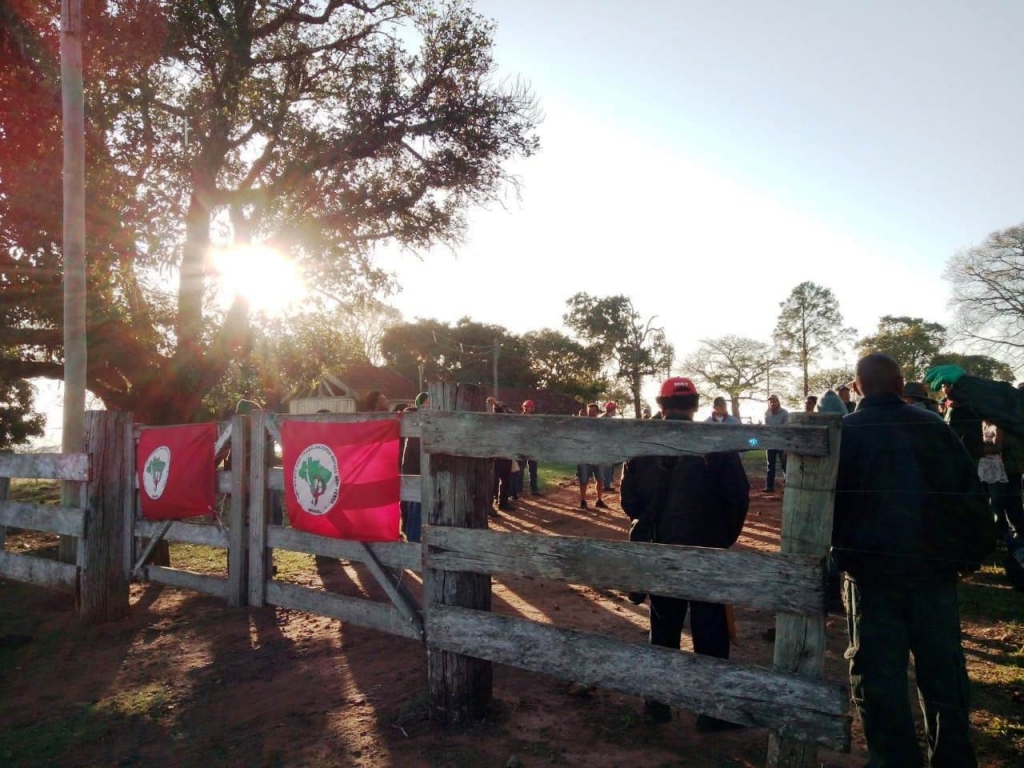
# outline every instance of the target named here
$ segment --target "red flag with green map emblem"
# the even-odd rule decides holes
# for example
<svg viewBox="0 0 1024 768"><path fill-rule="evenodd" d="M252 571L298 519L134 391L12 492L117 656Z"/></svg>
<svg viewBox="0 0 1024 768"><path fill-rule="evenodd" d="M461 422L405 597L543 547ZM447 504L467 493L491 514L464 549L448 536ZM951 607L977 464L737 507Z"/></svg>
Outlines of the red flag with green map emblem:
<svg viewBox="0 0 1024 768"><path fill-rule="evenodd" d="M354 423L324 423L289 420L283 423L281 429L286 506L291 525L298 530L329 537L370 542L398 540L400 526L399 423L397 418Z"/></svg>
<svg viewBox="0 0 1024 768"><path fill-rule="evenodd" d="M150 520L180 519L208 514L215 511L216 480L214 454L217 432L216 423L149 428L142 431L138 443L136 458L140 504L143 515Z"/></svg>

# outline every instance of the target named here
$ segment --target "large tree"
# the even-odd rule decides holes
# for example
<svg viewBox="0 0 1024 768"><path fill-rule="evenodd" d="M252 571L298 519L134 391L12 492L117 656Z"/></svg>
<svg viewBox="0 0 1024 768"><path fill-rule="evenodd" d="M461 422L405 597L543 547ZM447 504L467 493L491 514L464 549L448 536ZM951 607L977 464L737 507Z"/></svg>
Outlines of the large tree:
<svg viewBox="0 0 1024 768"><path fill-rule="evenodd" d="M857 342L859 354L864 355L874 352L881 352L893 358L900 366L905 379L909 381L919 381L930 364L932 359L940 350L945 342L946 330L945 326L916 317L886 315L880 318L876 333L865 337Z"/></svg>
<svg viewBox="0 0 1024 768"><path fill-rule="evenodd" d="M528 350L530 368L536 377L538 386L573 396L585 402L592 401L609 390L609 382L602 372L602 358L597 349L583 345L559 331L550 328L525 334L524 341Z"/></svg>
<svg viewBox="0 0 1024 768"><path fill-rule="evenodd" d="M951 306L955 314L954 329L960 338L982 352L1005 357L1015 368L1024 365L1024 223L990 234L982 244L965 250L952 257L944 274L952 288Z"/></svg>
<svg viewBox="0 0 1024 768"><path fill-rule="evenodd" d="M620 380L629 390L635 411L639 414L641 407L641 393L644 379L659 374L667 375L671 368L674 355L673 347L668 342L663 329L654 325L655 317L645 319L633 306L631 299L623 295L597 297L584 293L577 293L567 301L568 312L563 316L564 323L581 339L600 353L608 363L614 377Z"/></svg>
<svg viewBox="0 0 1024 768"><path fill-rule="evenodd" d="M501 386L528 387L536 385L536 378L530 366L528 348L523 338L498 325L480 323L465 316L453 325L432 319L400 323L391 326L382 336L380 346L384 361L412 380L417 380L421 364L425 380L445 379L490 386L494 380L494 366L497 357L499 391Z"/></svg>
<svg viewBox="0 0 1024 768"><path fill-rule="evenodd" d="M683 361L683 370L695 379L702 394L711 398L724 394L730 398L732 414L739 417L740 402L744 400L765 400L762 389L766 384L769 376L780 364L780 354L771 345L749 338L730 335L718 338L701 340L698 348Z"/></svg>
<svg viewBox="0 0 1024 768"><path fill-rule="evenodd" d="M86 0L87 212L89 387L110 408L132 409L141 421L186 421L201 412L201 399L224 375L246 337L247 307L241 297L224 309L211 302L214 274L208 251L215 242L267 241L287 252L310 284L338 295L366 295L389 281L372 266L372 247L381 242L416 248L459 241L467 208L494 198L506 185L505 160L535 152L535 107L529 90L495 75L493 24L474 13L468 2L325 0L135 0ZM20 308L2 318L0 345L13 353L4 372L15 377L61 377L60 209L60 108L56 37L60 0L0 4L0 303Z"/></svg>
<svg viewBox="0 0 1024 768"><path fill-rule="evenodd" d="M933 366L950 364L959 366L970 374L982 378L1010 382L1014 381L1014 371L1007 363L985 355L973 355L949 352L941 352L933 357L929 365Z"/></svg>
<svg viewBox="0 0 1024 768"><path fill-rule="evenodd" d="M788 297L780 305L781 309L774 332L775 342L786 357L797 365L802 373L803 395L810 394L810 367L827 351L833 351L853 336L854 329L845 327L838 302L831 290L811 282L803 282L794 288Z"/></svg>

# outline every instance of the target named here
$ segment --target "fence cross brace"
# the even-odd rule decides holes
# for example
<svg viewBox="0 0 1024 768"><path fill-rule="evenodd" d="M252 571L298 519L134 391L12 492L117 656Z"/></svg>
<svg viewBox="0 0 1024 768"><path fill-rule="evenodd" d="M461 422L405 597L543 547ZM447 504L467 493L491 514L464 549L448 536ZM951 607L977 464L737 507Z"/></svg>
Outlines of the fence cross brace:
<svg viewBox="0 0 1024 768"><path fill-rule="evenodd" d="M174 521L172 520L165 520L154 536L150 539L142 553L132 569L131 578L133 580L137 579L139 574L146 563L152 555L156 547L170 528Z"/></svg>
<svg viewBox="0 0 1024 768"><path fill-rule="evenodd" d="M359 543L365 554L365 563L369 571L385 591L403 618L415 627L421 638L424 637L423 619L413 597L395 576L392 570L384 567L370 547L363 543Z"/></svg>

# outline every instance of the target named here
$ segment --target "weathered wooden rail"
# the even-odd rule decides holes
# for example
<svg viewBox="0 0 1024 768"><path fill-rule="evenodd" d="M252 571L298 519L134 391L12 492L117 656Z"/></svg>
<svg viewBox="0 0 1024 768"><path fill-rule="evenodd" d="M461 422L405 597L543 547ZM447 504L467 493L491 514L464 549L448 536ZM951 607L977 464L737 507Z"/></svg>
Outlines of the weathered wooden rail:
<svg viewBox="0 0 1024 768"><path fill-rule="evenodd" d="M122 529L127 493L125 479L130 468L125 455L125 447L130 437L130 414L91 411L86 418L83 451L77 454L0 454L0 576L75 593L78 616L87 624L122 619L128 612L127 574L122 553L124 542ZM69 563L5 551L7 526L76 537L75 562ZM11 478L60 480L79 484L78 505L74 507L35 504L8 501L9 486Z"/></svg>
<svg viewBox="0 0 1024 768"><path fill-rule="evenodd" d="M428 650L428 684L432 711L437 718L453 723L481 716L490 703L493 661L661 701L692 711L770 730L768 765L814 766L817 746L848 751L851 735L846 693L840 684L823 679L825 609L824 564L830 537L840 420L796 413L786 428L483 414L483 395L474 387L440 384L431 388L432 409L403 417L402 436L421 438L423 475L402 478L402 499L423 502L423 543L363 543L323 538L269 522L270 494L283 490L282 470L268 461L274 441L280 442L278 418L342 422L394 417L386 414L330 414L284 417L257 411L250 418L237 415L219 436L218 449L231 445L231 470L218 473L218 490L232 496L227 526L150 522L139 518L134 492L68 509L0 502L0 525L43 525L43 529L93 540L92 503L121 504L121 524L105 531L123 577L135 568L144 580L219 596L234 605L272 605L307 611L424 642ZM492 457L528 455L545 461L607 463L644 455L698 454L758 447L790 452L780 552L764 553L487 531ZM773 668L715 659L491 613L491 576L514 575L750 607L777 613ZM275 548L362 563L389 597L386 604L278 581L270 568ZM218 577L145 563L142 541L161 538L228 549L228 574ZM90 463L79 455L46 459L0 456L0 475L87 479ZM71 585L80 567L40 560L24 566L20 557L0 551L0 573L52 585ZM122 423L124 449L112 463L123 485L134 491L134 433ZM423 606L408 593L402 571L422 575ZM0 501L5 497L6 483L0 478Z"/></svg>

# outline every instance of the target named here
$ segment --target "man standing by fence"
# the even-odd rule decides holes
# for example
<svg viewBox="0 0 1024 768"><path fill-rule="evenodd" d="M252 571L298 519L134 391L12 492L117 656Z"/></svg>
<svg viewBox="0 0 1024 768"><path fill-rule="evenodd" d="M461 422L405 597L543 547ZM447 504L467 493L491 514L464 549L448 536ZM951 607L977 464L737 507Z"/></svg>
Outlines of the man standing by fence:
<svg viewBox="0 0 1024 768"><path fill-rule="evenodd" d="M766 476L763 492L770 493L774 492L774 484L776 473L776 461L780 462L784 478L786 470L786 455L783 451L768 449L766 453ZM788 423L788 411L781 407L779 397L773 394L768 399L768 408L765 413L765 426L781 426Z"/></svg>
<svg viewBox="0 0 1024 768"><path fill-rule="evenodd" d="M631 519L630 540L705 547L728 548L737 540L749 507L749 483L738 454L734 452L699 455L639 457L626 463L621 490L622 507ZM694 652L728 659L730 639L725 605L650 595L650 644L679 650L684 621L689 608ZM700 399L691 380L675 376L664 382L657 400L667 421L692 421ZM646 701L646 715L655 722L668 722L671 717L670 707L662 702ZM738 726L703 714L697 717L697 730L714 731ZM631 595L630 599L640 603L644 595Z"/></svg>
<svg viewBox="0 0 1024 768"><path fill-rule="evenodd" d="M995 525L982 495L974 462L958 438L939 419L902 401L903 379L898 364L888 356L874 352L857 363L855 388L862 397L856 411L843 420L833 532L833 555L839 568L847 573L844 597L848 614L851 688L867 740L870 766L919 766L922 760L907 694L907 664L913 652L919 696L925 717L929 765L968 768L977 764L968 736L968 680L962 647L956 586L957 574L977 567L995 544Z"/></svg>

